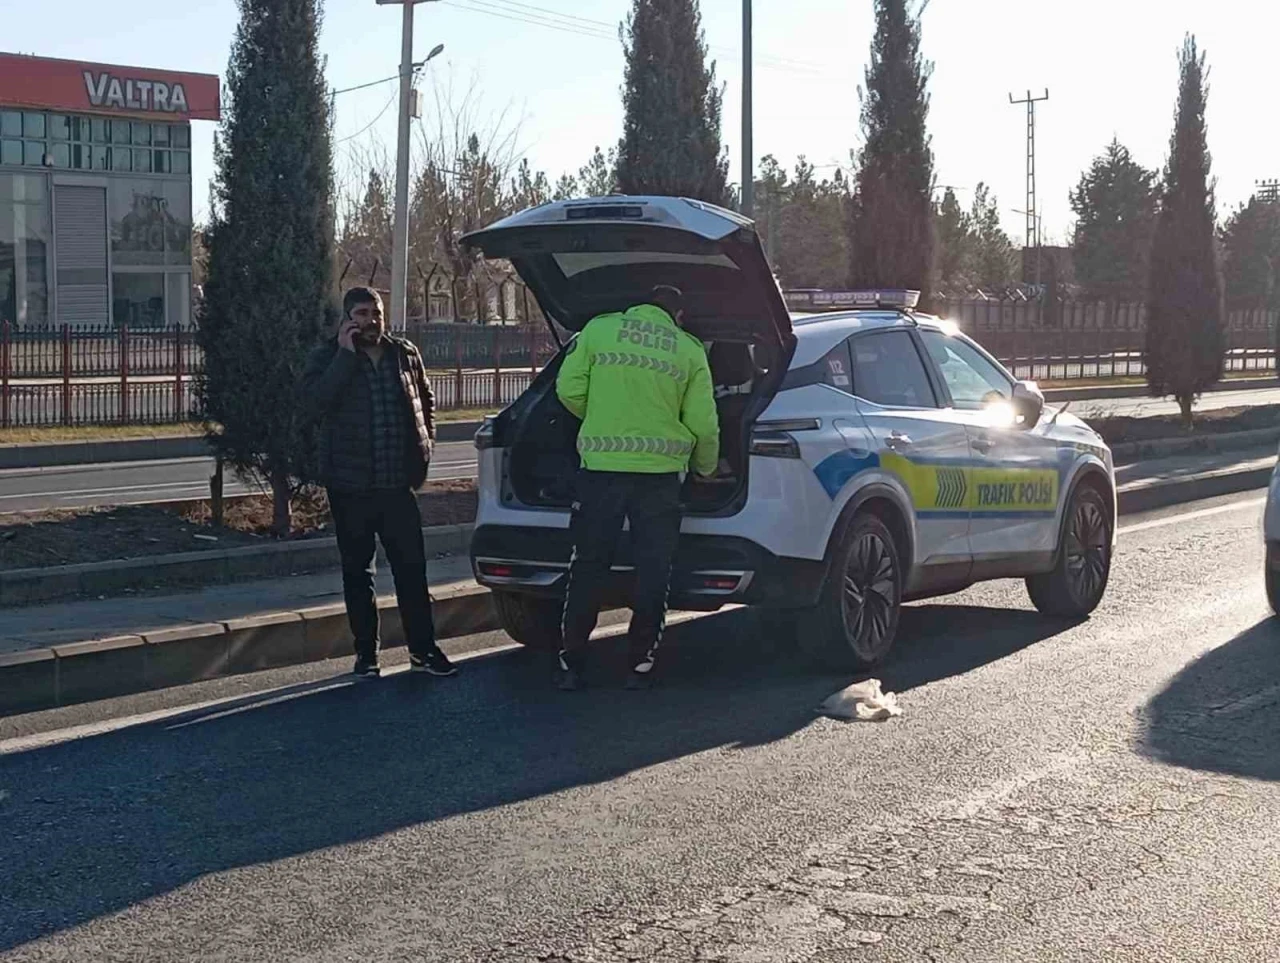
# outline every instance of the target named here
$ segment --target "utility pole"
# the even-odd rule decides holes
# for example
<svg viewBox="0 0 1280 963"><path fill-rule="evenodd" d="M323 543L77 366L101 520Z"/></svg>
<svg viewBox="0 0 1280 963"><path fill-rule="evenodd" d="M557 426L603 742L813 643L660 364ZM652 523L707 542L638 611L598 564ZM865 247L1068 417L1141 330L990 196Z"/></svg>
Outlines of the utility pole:
<svg viewBox="0 0 1280 963"><path fill-rule="evenodd" d="M742 131L742 182L741 203L742 213L748 217L753 217L754 199L754 179L752 115L752 0L743 0Z"/></svg>
<svg viewBox="0 0 1280 963"><path fill-rule="evenodd" d="M1013 94L1008 95L1012 105L1025 104L1027 108L1027 148L1026 171L1026 246L1029 250L1034 245L1037 252L1037 261L1035 283L1039 286L1039 253L1040 241L1037 211L1035 180L1035 104L1050 99L1047 87L1042 97L1033 97L1028 89L1025 99L1015 100Z"/></svg>
<svg viewBox="0 0 1280 963"><path fill-rule="evenodd" d="M391 277L390 327L401 332L406 326L406 293L408 250L408 191L410 139L409 135L413 82L413 11L416 4L433 0L375 0L380 5L393 5L399 3L402 7L402 24L398 130Z"/></svg>

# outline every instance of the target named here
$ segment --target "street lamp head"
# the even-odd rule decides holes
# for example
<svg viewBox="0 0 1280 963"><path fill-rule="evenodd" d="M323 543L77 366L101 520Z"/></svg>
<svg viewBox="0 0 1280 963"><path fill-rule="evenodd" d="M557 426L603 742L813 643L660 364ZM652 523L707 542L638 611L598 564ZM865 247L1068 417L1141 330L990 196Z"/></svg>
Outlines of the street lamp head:
<svg viewBox="0 0 1280 963"><path fill-rule="evenodd" d="M441 43L434 46L423 62L425 64L443 52L445 44Z"/></svg>

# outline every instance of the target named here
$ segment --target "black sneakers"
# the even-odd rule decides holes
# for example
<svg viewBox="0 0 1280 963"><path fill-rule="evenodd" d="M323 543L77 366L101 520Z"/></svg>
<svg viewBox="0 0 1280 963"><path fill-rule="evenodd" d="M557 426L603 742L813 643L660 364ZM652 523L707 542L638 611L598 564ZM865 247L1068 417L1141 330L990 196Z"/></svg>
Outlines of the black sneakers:
<svg viewBox="0 0 1280 963"><path fill-rule="evenodd" d="M353 675L360 680L377 679L380 677L380 667L376 660L365 661L367 660L357 657L353 670Z"/></svg>
<svg viewBox="0 0 1280 963"><path fill-rule="evenodd" d="M457 669L442 650L437 647L424 656L410 655L410 671L425 673L438 677L450 677L457 674Z"/></svg>

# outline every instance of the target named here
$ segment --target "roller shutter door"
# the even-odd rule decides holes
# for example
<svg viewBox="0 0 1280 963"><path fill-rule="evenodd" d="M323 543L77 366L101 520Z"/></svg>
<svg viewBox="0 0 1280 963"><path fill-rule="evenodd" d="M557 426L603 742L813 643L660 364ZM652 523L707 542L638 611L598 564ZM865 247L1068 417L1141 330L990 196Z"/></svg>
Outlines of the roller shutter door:
<svg viewBox="0 0 1280 963"><path fill-rule="evenodd" d="M106 195L105 188L57 185L54 190L56 287L57 321L70 324L106 324L110 319L107 262Z"/></svg>

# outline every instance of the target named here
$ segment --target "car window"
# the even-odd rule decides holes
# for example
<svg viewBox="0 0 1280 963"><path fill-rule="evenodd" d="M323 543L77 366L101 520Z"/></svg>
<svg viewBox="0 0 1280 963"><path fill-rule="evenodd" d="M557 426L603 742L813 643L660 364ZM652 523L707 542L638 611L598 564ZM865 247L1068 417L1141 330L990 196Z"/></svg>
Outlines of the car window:
<svg viewBox="0 0 1280 963"><path fill-rule="evenodd" d="M936 331L924 330L921 334L927 349L938 367L956 408L961 409L980 409L994 403L1008 401L1012 394L1012 387L1006 376L989 360L965 340Z"/></svg>
<svg viewBox="0 0 1280 963"><path fill-rule="evenodd" d="M891 331L852 338L854 393L858 396L879 405L900 407L931 408L938 406L922 360L909 333L905 331Z"/></svg>
<svg viewBox="0 0 1280 963"><path fill-rule="evenodd" d="M853 394L849 355L849 347L847 342L841 342L820 361L821 378L822 382L849 394Z"/></svg>

